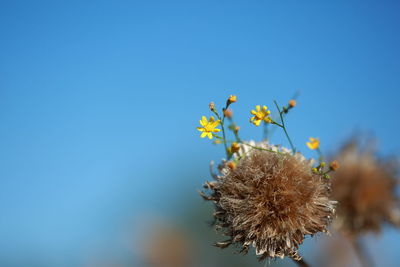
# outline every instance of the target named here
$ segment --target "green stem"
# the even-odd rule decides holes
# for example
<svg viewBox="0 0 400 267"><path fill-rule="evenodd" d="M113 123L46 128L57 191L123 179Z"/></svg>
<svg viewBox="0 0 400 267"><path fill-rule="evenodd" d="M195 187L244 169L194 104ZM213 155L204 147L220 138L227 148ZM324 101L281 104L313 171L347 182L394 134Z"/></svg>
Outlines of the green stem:
<svg viewBox="0 0 400 267"><path fill-rule="evenodd" d="M269 131L268 126L269 124L265 122L264 123L263 136L263 140L266 141L268 140Z"/></svg>
<svg viewBox="0 0 400 267"><path fill-rule="evenodd" d="M321 163L324 159L324 158L323 154L319 148L316 149L316 150L318 154L319 158L319 160Z"/></svg>
<svg viewBox="0 0 400 267"><path fill-rule="evenodd" d="M276 151L269 149L262 148L251 145L246 143L241 143L245 145L246 145L255 149L266 151L279 154L284 155L285 153L278 151Z"/></svg>
<svg viewBox="0 0 400 267"><path fill-rule="evenodd" d="M231 123L231 127L230 125L231 128L230 128L234 134L236 141L236 142L241 143L241 140L239 136L238 131L235 130L236 126L236 125L233 120L232 118L228 118Z"/></svg>
<svg viewBox="0 0 400 267"><path fill-rule="evenodd" d="M276 101L274 101L275 104L280 116L281 122L283 124L276 123L276 122L274 123L283 129L286 136L289 142L293 152L293 155L296 151L296 150L290 138L286 129L284 121L281 110L280 109Z"/></svg>
<svg viewBox="0 0 400 267"><path fill-rule="evenodd" d="M220 115L216 112L214 112L220 121L221 123L222 133L224 142L223 142L224 144L226 155L228 159L230 158L227 145L226 139L226 135L225 131L224 122L225 116L221 119Z"/></svg>
<svg viewBox="0 0 400 267"><path fill-rule="evenodd" d="M269 149L259 147L251 145L242 141L238 142L238 143L251 147L255 149L266 151L283 155L285 154L284 152L276 151ZM231 143L235 142L236 141L228 140L224 139L224 138L219 136L215 134L213 134L213 136L219 139L221 139L224 144Z"/></svg>

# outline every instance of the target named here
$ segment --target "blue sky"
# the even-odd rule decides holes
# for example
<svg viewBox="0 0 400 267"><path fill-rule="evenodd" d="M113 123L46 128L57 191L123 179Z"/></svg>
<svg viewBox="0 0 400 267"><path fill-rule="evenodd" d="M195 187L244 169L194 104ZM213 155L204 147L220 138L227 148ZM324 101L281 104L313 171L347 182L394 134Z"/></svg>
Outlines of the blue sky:
<svg viewBox="0 0 400 267"><path fill-rule="evenodd" d="M324 151L334 151L343 139L356 130L369 131L377 137L381 154L398 154L400 150L398 108L400 93L400 66L399 3L394 1L213 1L0 1L0 192L0 261L16 266L29 262L59 266L67 260L80 265L89 254L108 249L106 244L124 233L130 222L145 212L169 216L177 203L176 190L194 191L205 178L209 160L219 160L222 150L199 138L195 128L201 115L208 115L208 103L214 100L220 107L230 93L239 96L234 111L245 138L260 138L261 131L248 123L250 109L259 104L271 107L274 99L284 104L298 89L301 93L295 111L288 116L289 131L298 148L311 156L304 143L310 135L320 137ZM192 170L199 170L200 178L188 180L184 176ZM288 145L283 135L278 132L271 141Z"/></svg>

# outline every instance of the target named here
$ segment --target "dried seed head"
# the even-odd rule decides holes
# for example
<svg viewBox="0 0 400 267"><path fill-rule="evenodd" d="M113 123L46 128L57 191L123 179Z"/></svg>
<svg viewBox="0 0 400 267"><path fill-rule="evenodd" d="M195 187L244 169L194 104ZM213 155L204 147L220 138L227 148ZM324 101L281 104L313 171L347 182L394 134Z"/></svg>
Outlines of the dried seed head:
<svg viewBox="0 0 400 267"><path fill-rule="evenodd" d="M332 173L332 192L333 196L339 203L337 212L338 216L334 224L336 228L349 235L354 236L368 232L374 232L379 233L383 222L388 222L400 226L400 221L398 201L399 200L395 193L397 181L396 176L396 168L392 161L386 160L378 160L374 155L373 151L367 150L360 152L357 143L351 142L342 149L335 157L340 160L341 164L340 168L334 173Z"/></svg>
<svg viewBox="0 0 400 267"><path fill-rule="evenodd" d="M299 246L303 241L306 235L311 235L321 232L327 232L327 227L333 215L335 202L329 200L329 180L325 179L320 175L311 172L311 163L305 160L301 154L292 155L288 153L277 154L273 152L257 150L247 150L242 156L235 169L222 168L220 176L213 175L216 180L208 195L208 199L214 201L218 216L214 216L216 225L229 239L223 242L216 243L216 246L223 248L235 243L241 245L241 252L246 253L252 245L260 259L289 256L295 259L301 259L297 251ZM278 150L278 147L270 146L271 150Z"/></svg>

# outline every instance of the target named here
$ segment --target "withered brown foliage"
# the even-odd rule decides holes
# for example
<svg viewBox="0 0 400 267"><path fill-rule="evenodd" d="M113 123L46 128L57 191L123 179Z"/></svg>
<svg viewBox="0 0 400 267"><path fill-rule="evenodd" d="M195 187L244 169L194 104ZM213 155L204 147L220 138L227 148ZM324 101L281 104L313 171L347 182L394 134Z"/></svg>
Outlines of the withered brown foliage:
<svg viewBox="0 0 400 267"><path fill-rule="evenodd" d="M295 155L271 153L267 151L254 150L241 160L234 170L223 169L220 176L214 176L215 181L206 183L205 188L210 189L209 194L202 192L203 198L214 202L215 206L214 214L216 227L225 235L229 237L227 241L215 243L217 247L225 248L234 243L241 247L240 252L247 253L251 246L255 247L256 253L262 260L268 257L280 257L289 256L296 260L302 259L298 253L298 247L303 241L306 235L312 235L321 232L327 232L327 227L333 216L335 202L329 199L330 184L328 180L317 174L312 173L310 162L306 161L300 154Z"/></svg>
<svg viewBox="0 0 400 267"><path fill-rule="evenodd" d="M333 174L332 183L332 194L334 199L338 200L337 217L334 224L339 230L348 235L353 237L368 232L380 233L382 222L388 222L400 226L399 200L395 193L395 190L398 182L396 178L397 168L393 160L379 160L371 149L361 152L359 145L353 141L343 147L343 148L335 157L340 163L341 167Z"/></svg>

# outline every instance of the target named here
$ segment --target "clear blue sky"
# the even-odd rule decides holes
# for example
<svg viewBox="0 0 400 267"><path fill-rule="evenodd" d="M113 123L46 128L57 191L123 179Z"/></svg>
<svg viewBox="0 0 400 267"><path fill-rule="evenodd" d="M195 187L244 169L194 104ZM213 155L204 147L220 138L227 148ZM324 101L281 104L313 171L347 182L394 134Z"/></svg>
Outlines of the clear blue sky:
<svg viewBox="0 0 400 267"><path fill-rule="evenodd" d="M400 3L395 1L254 1L0 1L0 264L19 266L34 262L37 266L81 264L92 255L107 249L142 212L170 214L176 198L175 186L187 192L194 191L206 177L208 161L223 156L220 149L199 138L195 128L201 115L208 115L208 103L213 100L221 106L229 94L237 94L238 102L234 108L245 138L260 137L262 132L248 123L250 109L257 104L265 104L271 107L274 99L284 104L298 89L301 93L296 111L288 117L289 132L301 151L312 157L304 144L309 136L320 136L324 151L333 151L342 140L356 129L371 131L380 141L380 151L384 154L395 154L400 152L398 107L400 92ZM183 176L193 168L199 170L202 176L193 181ZM272 141L288 145L282 135L278 133Z"/></svg>

